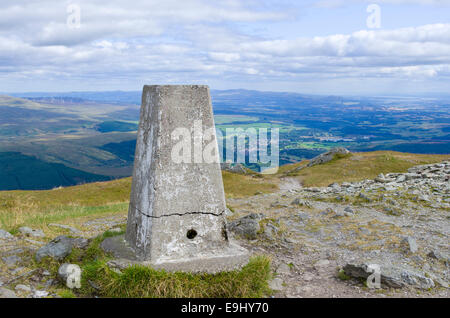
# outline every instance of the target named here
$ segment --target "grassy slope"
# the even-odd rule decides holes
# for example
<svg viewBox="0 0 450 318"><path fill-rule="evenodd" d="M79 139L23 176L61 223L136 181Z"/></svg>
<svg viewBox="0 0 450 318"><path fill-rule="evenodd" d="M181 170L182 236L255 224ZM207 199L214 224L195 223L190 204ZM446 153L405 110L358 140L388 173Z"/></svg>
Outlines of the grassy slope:
<svg viewBox="0 0 450 318"><path fill-rule="evenodd" d="M126 216L131 185L131 178L126 178L107 182L100 182L77 186L45 191L6 191L0 192L0 228L12 230L22 225L31 225L37 228L41 228L50 235L52 230L47 227L47 223L58 222L69 224L74 224L75 220L115 214L122 214ZM223 172L224 188L228 198L246 197L251 196L258 192L263 193L275 192L282 177L292 176L300 179L305 186L325 186L333 182L352 181L376 177L379 173L396 172L404 172L410 167L416 165L437 162L450 158L450 155L421 155L380 151L367 153L358 153L325 164L304 169L296 172L291 172L297 167L305 164L305 162L281 167L277 174L264 176L256 175L240 175L227 172Z"/></svg>
<svg viewBox="0 0 450 318"><path fill-rule="evenodd" d="M298 171L294 171L297 167L305 165L308 161L292 165L281 167L278 175L294 176L300 179L304 186L326 186L334 182L348 182L357 181L365 179L372 179L381 173L397 172L396 173L406 172L408 168L417 165L433 163L442 161L446 159L450 159L450 155L427 155L403 153L390 151L374 151L376 152L356 153L339 159L335 159L328 163L307 168Z"/></svg>

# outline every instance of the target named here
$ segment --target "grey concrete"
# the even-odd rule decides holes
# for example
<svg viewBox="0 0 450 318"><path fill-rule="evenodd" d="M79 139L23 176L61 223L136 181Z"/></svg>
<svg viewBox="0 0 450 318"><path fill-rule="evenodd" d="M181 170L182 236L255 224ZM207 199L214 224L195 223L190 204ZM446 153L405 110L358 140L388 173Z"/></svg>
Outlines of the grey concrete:
<svg viewBox="0 0 450 318"><path fill-rule="evenodd" d="M230 244L226 230L225 214L226 206L222 178L218 156L216 136L205 140L197 133L198 129L194 128L194 121L201 121L201 131L214 127L214 122L208 86L189 85L173 86L144 86L140 119L137 141L126 236L126 243L136 260L160 268L184 270L188 271L199 269L202 264L209 264L202 269L210 272L240 266L248 260L247 251ZM172 159L172 152L174 145L179 143L179 139L172 140L172 132L178 128L187 128L191 133L191 138L197 141L191 144L192 153L191 162L176 163ZM202 156L195 156L196 145L200 145L200 151L212 142L217 159L215 163L205 163ZM193 238L187 237L192 229L197 235ZM232 266L226 265L228 257Z"/></svg>
<svg viewBox="0 0 450 318"><path fill-rule="evenodd" d="M248 263L249 257L249 252L232 241L225 247L213 248L206 250L199 254L189 257L179 258L157 262L150 260L146 261L138 260L133 251L124 239L124 235L111 237L104 240L101 245L102 249L111 254L116 258L108 262L108 266L112 268L121 270L133 265L139 265L148 266L157 269L163 269L167 271L179 271L195 273L215 273L225 271L230 271L241 268Z"/></svg>

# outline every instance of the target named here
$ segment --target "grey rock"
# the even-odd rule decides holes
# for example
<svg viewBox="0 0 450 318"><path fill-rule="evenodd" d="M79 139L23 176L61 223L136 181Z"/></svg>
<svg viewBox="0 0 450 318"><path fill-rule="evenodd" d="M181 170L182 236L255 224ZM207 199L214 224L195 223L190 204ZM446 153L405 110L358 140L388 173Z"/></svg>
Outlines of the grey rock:
<svg viewBox="0 0 450 318"><path fill-rule="evenodd" d="M45 257L49 257L53 258L57 260L62 260L71 253L72 249L72 240L65 236L59 236L53 240L49 243L38 250L35 255L37 261L39 262Z"/></svg>
<svg viewBox="0 0 450 318"><path fill-rule="evenodd" d="M331 208L327 208L327 209L319 213L320 216L326 216L335 215L335 213Z"/></svg>
<svg viewBox="0 0 450 318"><path fill-rule="evenodd" d="M291 205L294 205L305 206L309 208L311 208L311 204L307 201L303 200L299 198L294 199L291 203Z"/></svg>
<svg viewBox="0 0 450 318"><path fill-rule="evenodd" d="M344 210L344 212L351 213L349 214L354 214L354 212L352 208L348 207L347 206Z"/></svg>
<svg viewBox="0 0 450 318"><path fill-rule="evenodd" d="M261 216L252 212L251 214L230 222L227 224L227 228L231 231L246 238L251 239L256 239L258 231L260 230L260 226L259 221L261 220Z"/></svg>
<svg viewBox="0 0 450 318"><path fill-rule="evenodd" d="M315 269L320 272L326 271L330 266L330 261L326 259L321 259L323 260L320 260L314 264L314 269Z"/></svg>
<svg viewBox="0 0 450 318"><path fill-rule="evenodd" d="M3 287L0 287L0 298L18 298L16 294L11 290Z"/></svg>
<svg viewBox="0 0 450 318"><path fill-rule="evenodd" d="M423 289L427 289L432 288L435 286L434 281L430 278L411 272L407 271L403 271L401 274L401 277L404 282L409 285L418 287Z"/></svg>
<svg viewBox="0 0 450 318"><path fill-rule="evenodd" d="M303 222L308 220L309 218L310 220L310 217L308 213L304 212L299 212L297 215L298 218Z"/></svg>
<svg viewBox="0 0 450 318"><path fill-rule="evenodd" d="M428 257L439 260L443 260L446 258L437 250L434 250L430 251L427 255Z"/></svg>
<svg viewBox="0 0 450 318"><path fill-rule="evenodd" d="M16 255L10 255L12 256L3 257L2 259L4 263L8 266L14 266L18 263L22 261L22 259Z"/></svg>
<svg viewBox="0 0 450 318"><path fill-rule="evenodd" d="M4 230L0 229L0 239L5 240L14 238L14 236L8 232Z"/></svg>
<svg viewBox="0 0 450 318"><path fill-rule="evenodd" d="M291 272L291 268L285 263L281 263L278 267L276 271L276 273L281 274L289 274Z"/></svg>
<svg viewBox="0 0 450 318"><path fill-rule="evenodd" d="M346 149L341 147L337 147L332 149L331 150L311 159L307 165L307 167L309 167L317 165L326 163L332 160L335 156L340 154L343 155L348 154L351 152Z"/></svg>
<svg viewBox="0 0 450 318"><path fill-rule="evenodd" d="M358 195L358 197L362 199L367 202L372 202L372 199L369 197L364 193L360 192Z"/></svg>
<svg viewBox="0 0 450 318"><path fill-rule="evenodd" d="M45 290L36 290L33 295L33 298L43 298L48 296L49 294L49 292Z"/></svg>
<svg viewBox="0 0 450 318"><path fill-rule="evenodd" d="M19 285L16 285L15 289L16 291L25 292L31 292L32 290L30 286L21 284L17 284Z"/></svg>
<svg viewBox="0 0 450 318"><path fill-rule="evenodd" d="M413 237L407 236L409 237L405 237L401 242L402 247L403 247L408 251L412 253L416 253L418 250L418 246L415 239Z"/></svg>
<svg viewBox="0 0 450 318"><path fill-rule="evenodd" d="M44 287L46 288L50 288L50 287L58 285L58 281L55 279L49 278L51 279L49 279L44 283Z"/></svg>
<svg viewBox="0 0 450 318"><path fill-rule="evenodd" d="M70 238L71 241L74 248L85 249L87 248L89 244L89 240L84 238Z"/></svg>
<svg viewBox="0 0 450 318"><path fill-rule="evenodd" d="M269 288L273 290L274 291L279 291L283 290L283 281L282 279L277 277L278 278L275 278L269 282Z"/></svg>
<svg viewBox="0 0 450 318"><path fill-rule="evenodd" d="M41 237L45 237L45 235L42 230L35 230L31 228L27 227L21 227L17 230L21 233L26 236L36 237L37 238Z"/></svg>
<svg viewBox="0 0 450 318"><path fill-rule="evenodd" d="M423 289L427 289L431 288L435 286L433 280L422 275L414 272L397 267L389 266L380 266L380 280L381 284L388 287L397 288L401 288L407 285L414 287ZM354 264L348 263L343 268L346 275L356 278L360 278L367 279L373 272L369 268L367 264Z"/></svg>
<svg viewBox="0 0 450 318"><path fill-rule="evenodd" d="M271 240L274 239L274 234L275 236L278 232L278 228L273 225L269 223L264 227L264 234L267 238Z"/></svg>
<svg viewBox="0 0 450 318"><path fill-rule="evenodd" d="M45 244L44 242L32 240L32 239L25 238L24 240L27 242L32 243L30 244L38 245L40 246Z"/></svg>
<svg viewBox="0 0 450 318"><path fill-rule="evenodd" d="M398 216L402 215L402 212L397 209L393 207L388 206L384 206L383 209L387 214L391 215Z"/></svg>

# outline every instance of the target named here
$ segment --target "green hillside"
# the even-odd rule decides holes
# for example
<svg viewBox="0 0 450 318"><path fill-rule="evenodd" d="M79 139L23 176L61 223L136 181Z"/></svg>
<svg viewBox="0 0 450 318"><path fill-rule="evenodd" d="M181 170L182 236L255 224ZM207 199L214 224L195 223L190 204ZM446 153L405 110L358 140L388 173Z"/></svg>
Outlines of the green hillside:
<svg viewBox="0 0 450 318"><path fill-rule="evenodd" d="M44 162L34 157L24 155L17 152L0 152L0 190L14 190L18 189L25 190L36 190L49 189L60 186L65 187L90 182L111 180L110 177L103 176L89 173L79 170L67 167L61 164Z"/></svg>

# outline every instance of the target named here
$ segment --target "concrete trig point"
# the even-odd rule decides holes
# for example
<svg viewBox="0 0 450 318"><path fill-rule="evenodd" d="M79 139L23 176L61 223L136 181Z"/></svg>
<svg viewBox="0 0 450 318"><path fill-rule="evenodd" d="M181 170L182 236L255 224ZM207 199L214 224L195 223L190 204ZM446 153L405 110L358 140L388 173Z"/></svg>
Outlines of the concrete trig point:
<svg viewBox="0 0 450 318"><path fill-rule="evenodd" d="M229 241L226 230L225 213L226 207L215 132L208 141L195 133L194 122L201 122L203 131L214 128L214 122L208 86L192 85L163 86L144 86L136 150L131 194L126 235L105 240L101 246L106 250L112 252L118 257L117 263L128 264L138 263L172 271L207 272L211 273L239 268L248 262L248 251ZM174 140L172 133L179 127L189 128L194 140L192 150L200 145L203 150L208 144L213 146L217 159L212 163L195 161L178 163L173 160L172 149L180 140Z"/></svg>

